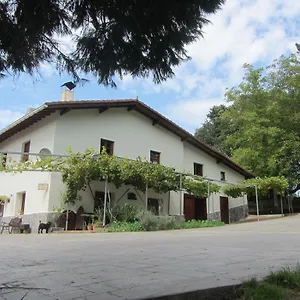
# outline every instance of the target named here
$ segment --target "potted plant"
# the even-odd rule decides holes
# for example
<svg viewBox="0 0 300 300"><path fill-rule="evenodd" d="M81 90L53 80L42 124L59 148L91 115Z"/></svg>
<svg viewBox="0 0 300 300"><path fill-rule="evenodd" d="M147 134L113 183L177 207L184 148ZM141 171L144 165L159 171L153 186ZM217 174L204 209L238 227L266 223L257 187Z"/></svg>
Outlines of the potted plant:
<svg viewBox="0 0 300 300"><path fill-rule="evenodd" d="M95 215L90 215L90 221L88 225L87 224L87 228L89 231L93 231L94 229L94 223Z"/></svg>

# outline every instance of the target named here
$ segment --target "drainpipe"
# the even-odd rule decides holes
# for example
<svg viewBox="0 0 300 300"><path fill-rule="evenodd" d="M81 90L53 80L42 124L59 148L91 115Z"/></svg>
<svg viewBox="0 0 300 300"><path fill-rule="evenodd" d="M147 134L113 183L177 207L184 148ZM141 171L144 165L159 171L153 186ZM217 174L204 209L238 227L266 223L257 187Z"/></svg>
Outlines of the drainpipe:
<svg viewBox="0 0 300 300"><path fill-rule="evenodd" d="M258 198L258 194L257 185L255 185L255 190L256 202L257 216L257 221L259 221L259 207Z"/></svg>
<svg viewBox="0 0 300 300"><path fill-rule="evenodd" d="M180 216L183 215L182 210L182 202L183 198L182 187L182 175L180 172L180 187L179 185L180 191L180 208L179 213L180 211Z"/></svg>
<svg viewBox="0 0 300 300"><path fill-rule="evenodd" d="M106 178L105 183L105 187L104 202L104 206L103 221L103 227L105 226L106 222L106 215L107 199L107 187L108 181Z"/></svg>

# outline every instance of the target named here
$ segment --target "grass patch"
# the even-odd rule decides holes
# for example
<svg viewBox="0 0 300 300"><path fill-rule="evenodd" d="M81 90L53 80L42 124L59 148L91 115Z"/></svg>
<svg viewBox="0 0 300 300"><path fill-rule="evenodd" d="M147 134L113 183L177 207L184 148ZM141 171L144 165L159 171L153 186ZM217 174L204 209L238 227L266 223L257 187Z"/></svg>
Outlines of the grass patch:
<svg viewBox="0 0 300 300"><path fill-rule="evenodd" d="M108 232L136 232L143 231L143 228L142 228L140 223L136 221L137 222L112 222L109 227L105 228L105 231Z"/></svg>
<svg viewBox="0 0 300 300"><path fill-rule="evenodd" d="M224 226L224 222L219 221L203 220L190 220L192 221L188 221L183 224L183 228L185 229L198 228L215 227Z"/></svg>
<svg viewBox="0 0 300 300"><path fill-rule="evenodd" d="M256 279L252 279L243 283L239 289L237 289L235 297L232 299L239 300L300 300L300 267L298 264L297 267L292 269L290 268L284 268L281 270L276 272L272 272L266 277L261 281L257 281Z"/></svg>
<svg viewBox="0 0 300 300"><path fill-rule="evenodd" d="M280 271L276 272L273 272L265 278L265 282L276 285L286 288L295 289L300 289L300 267L298 264L295 269L285 268Z"/></svg>
<svg viewBox="0 0 300 300"><path fill-rule="evenodd" d="M176 220L174 217L168 216L156 216L149 214L145 214L139 221L131 222L122 222L116 221L111 223L105 230L107 232L129 232L152 231L171 230L178 229L182 229L201 228L223 226L225 223L218 221L200 221L194 220L185 222Z"/></svg>

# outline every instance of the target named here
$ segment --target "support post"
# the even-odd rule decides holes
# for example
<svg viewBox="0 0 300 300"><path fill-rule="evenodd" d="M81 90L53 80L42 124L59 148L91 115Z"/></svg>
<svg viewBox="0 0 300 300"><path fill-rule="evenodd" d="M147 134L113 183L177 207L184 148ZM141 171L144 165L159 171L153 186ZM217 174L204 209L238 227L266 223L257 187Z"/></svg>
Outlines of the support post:
<svg viewBox="0 0 300 300"><path fill-rule="evenodd" d="M259 221L259 209L258 196L258 192L257 185L255 185L255 190L256 202L257 216L257 221Z"/></svg>
<svg viewBox="0 0 300 300"><path fill-rule="evenodd" d="M179 187L180 191L180 208L179 213L180 211L180 216L183 215L182 210L182 205L183 207L182 202L183 195L182 191L183 193L182 188L182 175L180 172L180 183Z"/></svg>
<svg viewBox="0 0 300 300"><path fill-rule="evenodd" d="M208 180L208 188L207 203L207 209L209 215L210 213L210 207L209 203L210 195L210 183Z"/></svg>
<svg viewBox="0 0 300 300"><path fill-rule="evenodd" d="M148 182L146 182L145 197L145 207L147 211L148 208Z"/></svg>
<svg viewBox="0 0 300 300"><path fill-rule="evenodd" d="M103 227L105 226L106 220L106 215L107 199L107 189L108 181L106 178L105 183L105 188L104 201L104 205L103 220Z"/></svg>
<svg viewBox="0 0 300 300"><path fill-rule="evenodd" d="M280 199L281 209L281 213L282 217L284 217L283 206L283 202L282 195L280 195Z"/></svg>
<svg viewBox="0 0 300 300"><path fill-rule="evenodd" d="M67 206L66 214L66 218L65 231L69 230L68 229L68 223L69 215L68 208Z"/></svg>

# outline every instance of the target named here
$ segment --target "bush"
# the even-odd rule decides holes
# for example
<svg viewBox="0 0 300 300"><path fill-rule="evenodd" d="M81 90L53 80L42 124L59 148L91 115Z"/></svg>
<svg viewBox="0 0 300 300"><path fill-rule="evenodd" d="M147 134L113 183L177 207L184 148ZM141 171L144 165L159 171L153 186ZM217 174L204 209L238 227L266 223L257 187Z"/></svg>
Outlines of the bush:
<svg viewBox="0 0 300 300"><path fill-rule="evenodd" d="M220 221L204 220L191 220L184 223L184 229L198 228L213 227L224 226L224 223Z"/></svg>
<svg viewBox="0 0 300 300"><path fill-rule="evenodd" d="M135 222L137 218L136 217L139 212L140 212L141 208L136 205L125 203L124 205L120 206L116 206L112 209L111 214L115 217L118 222Z"/></svg>
<svg viewBox="0 0 300 300"><path fill-rule="evenodd" d="M300 266L298 265L295 269L291 270L290 268L285 268L280 271L276 272L273 272L265 278L265 282L276 285L286 288L295 289L299 289L300 287Z"/></svg>
<svg viewBox="0 0 300 300"><path fill-rule="evenodd" d="M148 231L167 230L178 229L183 228L183 223L182 219L177 221L176 217L172 216L158 216L154 215L151 211L143 211L138 214L137 217L144 231Z"/></svg>
<svg viewBox="0 0 300 300"><path fill-rule="evenodd" d="M105 231L108 232L138 232L143 230L140 223L136 221L134 222L120 222L117 221L110 223L109 227L105 228Z"/></svg>

